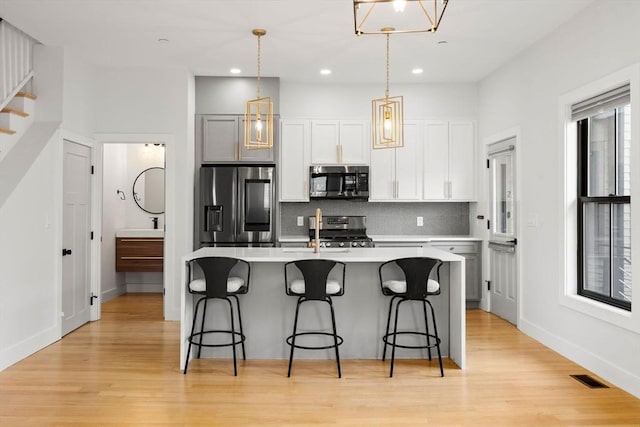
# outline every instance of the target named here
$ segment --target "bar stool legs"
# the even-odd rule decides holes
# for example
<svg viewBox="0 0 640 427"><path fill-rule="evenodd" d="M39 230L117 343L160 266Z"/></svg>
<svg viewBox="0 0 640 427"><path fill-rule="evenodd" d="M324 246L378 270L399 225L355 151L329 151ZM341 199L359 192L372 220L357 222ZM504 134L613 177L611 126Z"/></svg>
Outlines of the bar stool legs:
<svg viewBox="0 0 640 427"><path fill-rule="evenodd" d="M230 320L231 330L204 330L207 310L207 305L209 298L202 298L198 300L195 306L191 331L188 341L188 349L183 374L187 372L192 345L198 346L197 358L201 358L201 353L202 347L215 347L232 346L234 369L234 376L237 376L237 362L236 345L241 344L242 350L243 360L246 360L246 356L244 342L246 338L243 332L242 326L240 306L238 296L231 295L236 301L238 311L239 333L235 328L235 320L233 304L230 298L218 298L226 301L229 306ZM221 333L230 334L231 338L231 343L213 344L207 344L203 343L203 338L205 334L210 334L213 333ZM199 309L201 304L203 305L203 313L200 325L200 331L196 333L195 328Z"/></svg>
<svg viewBox="0 0 640 427"><path fill-rule="evenodd" d="M339 345L343 344L343 339L337 333L334 309L331 299L319 300L327 302L330 308L332 324L332 333L317 331L319 332L305 332L297 333L297 327L300 308L303 302L311 301L303 296L298 298L294 320L293 333L285 341L291 346L287 376L290 377L291 373L293 357L295 348L299 348L311 350L317 350L322 349L335 348L336 360L338 374L338 378L341 378L341 369L339 351ZM333 344L325 346L304 346L296 344L296 337L303 335L325 335L333 337Z"/></svg>
<svg viewBox="0 0 640 427"><path fill-rule="evenodd" d="M426 328L426 332L412 331L402 331L398 332L398 321L400 304L406 301L410 301L410 299L393 296L390 302L386 332L383 338L384 346L382 360L386 360L386 351L387 345L391 345L392 349L389 377L393 377L395 357L395 352L397 347L406 348L427 348L430 361L432 359L431 348L435 347L437 351L441 377L444 377L444 373L441 354L440 345L441 340L438 335L435 314L432 304L428 299L422 301ZM405 345L397 343L397 335L419 335L426 337L427 345ZM395 311L393 332L389 332L392 310L393 312L393 304L396 299L400 299L395 306ZM429 305L434 330L432 335L429 329L427 310L427 305ZM392 343L388 342L390 337L392 337Z"/></svg>

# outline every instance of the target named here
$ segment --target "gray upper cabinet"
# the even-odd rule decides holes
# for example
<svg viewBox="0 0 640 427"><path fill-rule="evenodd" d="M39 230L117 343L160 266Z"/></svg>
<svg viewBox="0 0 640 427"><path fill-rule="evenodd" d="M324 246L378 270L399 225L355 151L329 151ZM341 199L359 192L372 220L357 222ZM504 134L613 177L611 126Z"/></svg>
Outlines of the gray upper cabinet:
<svg viewBox="0 0 640 427"><path fill-rule="evenodd" d="M274 159L274 149L247 150L244 146L244 125L245 123L243 115L198 115L196 136L201 152L201 163L222 162L262 162L271 163ZM277 141L277 123L274 123L274 141Z"/></svg>

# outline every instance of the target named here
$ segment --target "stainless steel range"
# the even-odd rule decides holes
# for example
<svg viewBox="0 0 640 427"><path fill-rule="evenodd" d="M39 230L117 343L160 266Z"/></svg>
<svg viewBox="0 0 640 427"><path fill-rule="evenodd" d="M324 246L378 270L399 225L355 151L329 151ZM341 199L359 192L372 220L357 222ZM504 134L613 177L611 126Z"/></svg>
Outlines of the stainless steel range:
<svg viewBox="0 0 640 427"><path fill-rule="evenodd" d="M319 231L320 247L365 247L369 248L374 246L372 239L366 235L366 216L323 216L321 227ZM315 217L311 216L309 218L309 238L313 241L315 233Z"/></svg>

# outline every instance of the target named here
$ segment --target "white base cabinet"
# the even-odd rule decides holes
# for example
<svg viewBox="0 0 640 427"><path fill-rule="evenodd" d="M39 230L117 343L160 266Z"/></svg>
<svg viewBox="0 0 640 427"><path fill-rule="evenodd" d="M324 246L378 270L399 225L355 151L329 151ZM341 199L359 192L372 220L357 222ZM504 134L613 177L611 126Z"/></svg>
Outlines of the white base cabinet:
<svg viewBox="0 0 640 427"><path fill-rule="evenodd" d="M439 241L437 242L431 242L429 245L436 248L465 257L465 289L467 302L478 303L481 299L482 295L481 284L481 269L480 254L477 242L455 242Z"/></svg>

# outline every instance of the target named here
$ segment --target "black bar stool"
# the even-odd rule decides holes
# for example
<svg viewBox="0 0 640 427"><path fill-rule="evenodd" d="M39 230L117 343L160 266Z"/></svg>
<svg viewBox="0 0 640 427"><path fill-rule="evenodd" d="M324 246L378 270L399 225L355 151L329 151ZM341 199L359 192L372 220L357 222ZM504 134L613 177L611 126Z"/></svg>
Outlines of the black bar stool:
<svg viewBox="0 0 640 427"><path fill-rule="evenodd" d="M288 377L290 377L294 352L295 348L311 350L317 350L335 348L336 359L339 379L341 375L341 370L338 346L343 343L343 338L337 335L334 310L331 297L344 295L345 264L338 261L318 259L308 259L289 262L285 264L285 291L288 296L298 296L292 335L286 338L287 344L291 346L288 370ZM322 301L327 302L330 308L332 324L332 333L320 331L297 332L298 315L302 303L308 301ZM296 344L296 338L303 335L328 336L333 337L333 345L302 345ZM329 275L336 265L341 269L341 280L329 279ZM294 265L302 274L303 279L291 279L295 275L293 270Z"/></svg>
<svg viewBox="0 0 640 427"><path fill-rule="evenodd" d="M427 348L430 361L432 359L431 350L434 346L437 350L441 376L444 376L440 347L441 340L438 335L435 315L433 306L427 297L440 294L440 286L439 269L442 264L441 260L425 257L414 257L392 260L382 264L379 268L379 275L382 293L391 297L385 335L383 337L384 346L382 360L386 358L387 345L392 346L392 352L390 370L390 378L393 374L396 347L405 348ZM399 306L406 301L422 301L426 332L416 331L397 331ZM426 337L426 345L415 345L397 344L397 335L414 335ZM389 332L393 302L397 301L395 308L395 318L393 332ZM430 333L427 315L427 304L430 308L434 332ZM436 268L437 280L430 279L429 276L434 268ZM392 274L396 277L404 275L404 279L389 279Z"/></svg>
<svg viewBox="0 0 640 427"><path fill-rule="evenodd" d="M198 347L197 358L200 358L202 347L218 347L231 346L233 350L234 373L237 377L236 345L241 344L243 359L246 360L244 342L246 338L243 332L239 300L237 295L248 293L250 278L250 266L248 262L240 259L225 257L203 257L191 260L188 264L190 282L188 286L189 293L201 296L195 306L191 331L188 341L188 350L184 370L186 375L192 344ZM231 329L227 330L214 329L204 330L207 310L207 302L212 299L226 300L229 305ZM216 344L203 343L203 337L210 334L227 334L231 336L231 342ZM196 332L195 330L199 307L204 301L204 306L201 321L200 331ZM235 330L234 311L231 298L235 299L238 315L239 331ZM196 264L204 275L204 279L194 279L194 268Z"/></svg>

